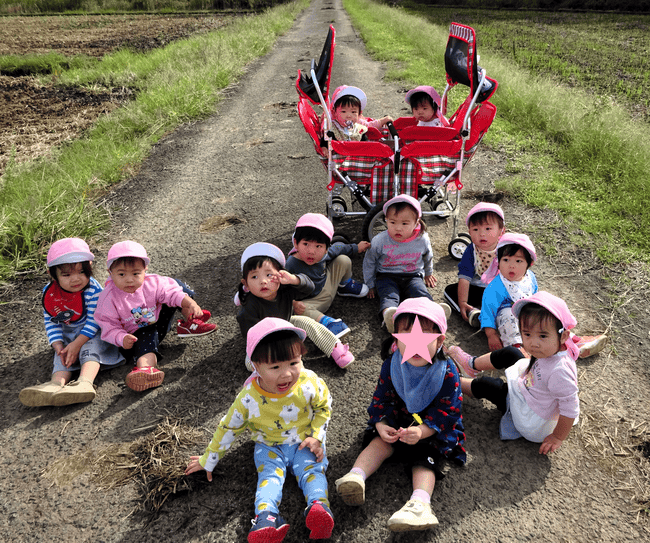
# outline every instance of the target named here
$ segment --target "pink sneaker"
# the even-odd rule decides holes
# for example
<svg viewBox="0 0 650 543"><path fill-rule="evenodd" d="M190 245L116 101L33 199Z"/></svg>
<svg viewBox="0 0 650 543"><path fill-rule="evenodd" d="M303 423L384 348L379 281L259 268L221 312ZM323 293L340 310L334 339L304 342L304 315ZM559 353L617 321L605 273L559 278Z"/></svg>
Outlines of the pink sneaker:
<svg viewBox="0 0 650 543"><path fill-rule="evenodd" d="M598 336L588 336L574 337L574 341L577 339L576 345L580 348L579 358L586 358L594 355L602 351L607 342L607 336L603 334Z"/></svg>
<svg viewBox="0 0 650 543"><path fill-rule="evenodd" d="M209 323L205 322L212 316L208 311L204 311L203 316L199 318L195 318L186 320L179 320L177 324L177 333L178 337L190 337L206 335L213 332L217 329L217 325L213 323Z"/></svg>
<svg viewBox="0 0 650 543"><path fill-rule="evenodd" d="M161 385L164 379L164 372L154 367L148 366L138 368L134 368L126 377L126 386L135 391L140 392L148 389L157 387Z"/></svg>
<svg viewBox="0 0 650 543"><path fill-rule="evenodd" d="M335 346L331 355L336 363L340 368L344 368L350 364L354 361L354 356L349 351L349 346L338 341Z"/></svg>
<svg viewBox="0 0 650 543"><path fill-rule="evenodd" d="M474 378L482 372L473 368L470 364L471 361L474 357L465 352L458 346L453 346L446 349L446 353L454 362L461 373L465 376L470 378Z"/></svg>

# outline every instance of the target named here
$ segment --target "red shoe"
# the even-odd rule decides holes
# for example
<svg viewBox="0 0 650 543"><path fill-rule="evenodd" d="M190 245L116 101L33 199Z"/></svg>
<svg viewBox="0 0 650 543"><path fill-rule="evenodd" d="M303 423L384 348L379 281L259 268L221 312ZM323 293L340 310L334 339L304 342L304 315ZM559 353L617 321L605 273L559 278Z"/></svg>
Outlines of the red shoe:
<svg viewBox="0 0 650 543"><path fill-rule="evenodd" d="M148 389L157 387L161 385L164 379L164 372L154 367L149 366L145 366L140 368L135 368L127 375L125 380L126 386L135 391L140 392Z"/></svg>
<svg viewBox="0 0 650 543"><path fill-rule="evenodd" d="M310 539L326 539L330 538L334 525L334 520L329 507L320 501L314 500L310 506L305 510L306 520L306 527L311 530Z"/></svg>
<svg viewBox="0 0 650 543"><path fill-rule="evenodd" d="M202 317L185 320L179 320L177 324L177 333L178 337L186 337L207 335L217 329L217 325L213 323L208 323L206 322L211 316L210 312L204 310Z"/></svg>

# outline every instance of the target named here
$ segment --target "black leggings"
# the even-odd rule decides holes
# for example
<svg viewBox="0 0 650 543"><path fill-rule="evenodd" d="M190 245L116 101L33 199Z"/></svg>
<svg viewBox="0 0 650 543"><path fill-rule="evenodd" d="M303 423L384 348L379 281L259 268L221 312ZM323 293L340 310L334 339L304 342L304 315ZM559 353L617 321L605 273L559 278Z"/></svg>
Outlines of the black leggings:
<svg viewBox="0 0 650 543"><path fill-rule="evenodd" d="M502 413L506 413L506 399L508 392L508 384L500 378L496 378L487 376L482 376L472 380L471 385L471 393L475 398L486 399L493 403ZM513 365L524 356L519 349L509 346L490 353L490 363L497 369L504 369Z"/></svg>

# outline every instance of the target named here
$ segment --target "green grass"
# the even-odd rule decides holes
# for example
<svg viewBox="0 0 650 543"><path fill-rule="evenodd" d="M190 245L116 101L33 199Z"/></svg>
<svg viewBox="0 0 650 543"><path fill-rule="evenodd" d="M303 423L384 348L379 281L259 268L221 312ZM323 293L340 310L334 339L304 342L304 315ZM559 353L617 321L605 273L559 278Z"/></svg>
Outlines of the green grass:
<svg viewBox="0 0 650 543"><path fill-rule="evenodd" d="M89 57L80 56L69 58L57 53L50 52L45 54L10 55L0 56L0 75L4 75L13 77L33 75L44 75L57 74L73 68L87 68L91 65L97 62L97 60Z"/></svg>
<svg viewBox="0 0 650 543"><path fill-rule="evenodd" d="M530 70L530 60L518 63L497 48L489 48L499 40L486 40L491 23L501 12L488 12L432 9L437 25L423 18L424 8L419 8L418 15L365 0L344 0L344 4L371 53L377 58L389 62L388 77L403 81L408 85L430 84L444 90L444 51L451 20L476 27L482 66L501 84L492 101L498 108L497 117L484 143L506 152L509 160L509 175L498 187L508 190L528 204L560 211L566 225L576 226L587 235L579 243L597 245L597 255L606 263L638 260L650 263L650 159L650 141L647 123L633 119L628 108L616 103L625 103L626 91L606 96L590 92L597 74L594 66L589 71L591 79L571 87L564 84L548 64L545 69ZM607 27L599 15L591 24L583 22L581 40L585 43L602 43L601 25ZM517 36L521 51L529 43L527 25L520 24ZM570 48L578 39L577 34L568 31L563 45L555 42L554 49ZM554 64L569 74L581 59L579 55L574 63ZM642 18L636 16L625 19L629 27L643 24ZM643 60L641 77L648 78L648 67ZM607 80L614 77L603 69L602 77ZM510 21L517 15L507 14L502 17Z"/></svg>
<svg viewBox="0 0 650 543"><path fill-rule="evenodd" d="M20 165L10 164L0 180L0 279L6 279L19 272L40 267L48 246L59 237L74 236L90 239L107 226L109 217L91 196L122 179L132 175L156 141L182 123L207 116L215 111L220 99L220 91L240 77L246 65L268 51L278 37L291 27L296 16L307 4L307 0L299 0L272 9L261 14L237 19L228 27L171 44L167 47L144 55L121 50L90 67L57 72L57 81L65 85L82 85L98 88L123 85L139 89L136 100L106 116L101 117L85 136L56 150L54 158Z"/></svg>

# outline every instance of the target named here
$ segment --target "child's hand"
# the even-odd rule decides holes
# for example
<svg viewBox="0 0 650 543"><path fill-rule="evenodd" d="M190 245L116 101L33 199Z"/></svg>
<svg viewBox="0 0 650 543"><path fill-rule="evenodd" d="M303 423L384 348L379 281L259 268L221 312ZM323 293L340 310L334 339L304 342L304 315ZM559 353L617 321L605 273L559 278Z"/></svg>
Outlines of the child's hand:
<svg viewBox="0 0 650 543"><path fill-rule="evenodd" d="M437 282L436 278L432 275L428 276L425 276L424 281L425 281L425 285L430 288L434 288L435 287Z"/></svg>
<svg viewBox="0 0 650 543"><path fill-rule="evenodd" d="M371 299L376 297L377 293L376 289L373 287L374 288L370 288L368 293L366 297Z"/></svg>
<svg viewBox="0 0 650 543"><path fill-rule="evenodd" d="M382 422L380 422L375 425L376 430L383 441L387 443L393 443L397 441L400 437L398 431L392 427Z"/></svg>
<svg viewBox="0 0 650 543"><path fill-rule="evenodd" d="M380 124L382 127L386 125L387 123L392 122L393 122L393 118L389 116L385 116L379 120Z"/></svg>
<svg viewBox="0 0 650 543"><path fill-rule="evenodd" d="M188 465L185 471L185 476L195 472L200 470L204 470L199 461L200 456L191 456L191 461ZM212 480L212 472L206 471L206 475L209 482L213 481Z"/></svg>
<svg viewBox="0 0 650 543"><path fill-rule="evenodd" d="M294 300L293 303L293 310L294 314L298 315L302 315L305 311L306 310L306 306L304 302Z"/></svg>
<svg viewBox="0 0 650 543"><path fill-rule="evenodd" d="M472 305L471 307L467 302L461 302L459 301L458 305L459 305L461 317L466 321L468 321L469 317L470 316L468 316L472 309L474 309Z"/></svg>
<svg viewBox="0 0 650 543"><path fill-rule="evenodd" d="M52 343L52 347L54 350L56 354L60 355L61 351L64 349L64 345L62 341L54 341L56 342Z"/></svg>
<svg viewBox="0 0 650 543"><path fill-rule="evenodd" d="M371 243L367 241L362 241L357 244L358 252L359 254L363 254L366 251L371 247Z"/></svg>
<svg viewBox="0 0 650 543"><path fill-rule="evenodd" d="M124 337L123 344L123 348L129 350L127 349L131 349L137 340L137 337L133 335L129 334L128 334Z"/></svg>
<svg viewBox="0 0 650 543"><path fill-rule="evenodd" d="M315 455L317 462L321 462L324 457L324 451L322 445L320 441L313 437L306 437L299 446L299 450L307 448Z"/></svg>
<svg viewBox="0 0 650 543"><path fill-rule="evenodd" d="M285 284L298 285L300 284L300 280L297 276L292 274L286 270L281 270L277 272L275 277L280 284Z"/></svg>
<svg viewBox="0 0 650 543"><path fill-rule="evenodd" d="M562 445L563 441L559 439L553 434L549 434L544 440L541 445L539 451L540 455L541 454L547 455L548 453L552 453L559 449Z"/></svg>
<svg viewBox="0 0 650 543"><path fill-rule="evenodd" d="M203 314L203 312L199 305L188 295L185 295L181 303L181 312L185 320L189 320L195 318L200 318Z"/></svg>
<svg viewBox="0 0 650 543"><path fill-rule="evenodd" d="M422 431L420 426L411 426L407 428L401 428L398 430L399 440L409 445L413 445L419 442L422 438Z"/></svg>
<svg viewBox="0 0 650 543"><path fill-rule="evenodd" d="M62 362L65 367L68 368L74 364L78 358L79 350L80 352L81 345L73 341L63 349L59 353Z"/></svg>
<svg viewBox="0 0 650 543"><path fill-rule="evenodd" d="M497 335L494 335L488 336L488 342L489 350L492 352L503 348L503 344L500 338L497 333Z"/></svg>

